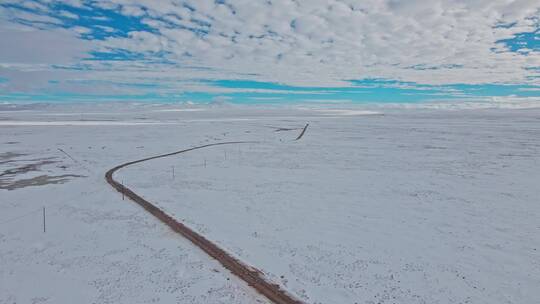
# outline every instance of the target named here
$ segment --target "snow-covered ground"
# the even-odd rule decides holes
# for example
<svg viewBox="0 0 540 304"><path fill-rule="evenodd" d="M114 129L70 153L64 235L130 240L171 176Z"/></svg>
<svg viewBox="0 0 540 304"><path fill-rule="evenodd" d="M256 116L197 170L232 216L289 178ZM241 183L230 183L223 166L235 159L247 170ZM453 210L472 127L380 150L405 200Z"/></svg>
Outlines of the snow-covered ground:
<svg viewBox="0 0 540 304"><path fill-rule="evenodd" d="M103 105L66 107L61 106L0 112L0 303L253 303L266 301L223 268L130 201L125 200L104 181L104 172L119 163L212 142L246 140L258 143L212 147L135 165L121 170L115 177L124 184L265 274L308 303L536 303L540 297L540 189L540 109L427 110L415 109L365 111L361 109L285 109L229 108L183 109L170 106L132 106L125 109ZM301 141L293 141L307 122L310 126ZM43 234L42 207L47 211L47 232Z"/></svg>

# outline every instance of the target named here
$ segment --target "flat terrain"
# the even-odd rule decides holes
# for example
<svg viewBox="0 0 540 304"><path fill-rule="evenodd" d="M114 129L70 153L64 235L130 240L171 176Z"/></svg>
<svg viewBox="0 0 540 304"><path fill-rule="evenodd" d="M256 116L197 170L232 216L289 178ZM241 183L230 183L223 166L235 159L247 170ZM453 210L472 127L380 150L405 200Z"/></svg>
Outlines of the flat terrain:
<svg viewBox="0 0 540 304"><path fill-rule="evenodd" d="M189 243L170 231L143 210L111 189L103 178L104 172L122 162L219 141L254 140L259 143L214 147L139 164L119 171L115 178L249 264L253 265L307 303L535 303L540 296L540 212L538 182L540 175L540 110L383 110L384 115L373 115L360 111L322 111L295 109L178 109L168 106L120 109L96 108L59 107L0 112L0 303L27 302L46 303L124 303L254 303L267 301ZM47 233L42 232L41 207L47 209ZM302 140L294 141L305 123L311 123Z"/></svg>

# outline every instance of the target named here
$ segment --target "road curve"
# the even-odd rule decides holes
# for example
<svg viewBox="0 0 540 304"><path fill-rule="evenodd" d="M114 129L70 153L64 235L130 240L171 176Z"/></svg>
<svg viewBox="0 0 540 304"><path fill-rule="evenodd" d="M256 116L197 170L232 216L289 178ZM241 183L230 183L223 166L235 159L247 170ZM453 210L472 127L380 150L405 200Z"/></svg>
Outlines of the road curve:
<svg viewBox="0 0 540 304"><path fill-rule="evenodd" d="M105 177L107 182L114 188L148 211L176 232L180 234L189 240L219 262L233 273L271 301L277 304L303 304L303 302L292 296L278 285L267 280L261 271L248 265L233 257L232 255L190 228L181 223L153 204L143 198L127 187L124 186L113 178L114 173L121 169L134 164L165 157L214 146L239 144L258 143L251 141L233 141L208 144L178 151L124 163L117 166L106 172Z"/></svg>

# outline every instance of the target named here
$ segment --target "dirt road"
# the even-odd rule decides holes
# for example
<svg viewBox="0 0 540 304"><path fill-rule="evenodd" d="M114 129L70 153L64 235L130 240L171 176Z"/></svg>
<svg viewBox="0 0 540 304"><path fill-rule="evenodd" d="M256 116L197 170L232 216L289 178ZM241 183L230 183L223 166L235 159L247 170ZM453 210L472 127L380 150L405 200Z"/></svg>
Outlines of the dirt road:
<svg viewBox="0 0 540 304"><path fill-rule="evenodd" d="M226 268L260 293L276 304L302 304L303 302L297 299L282 289L279 285L269 281L265 278L263 273L259 270L242 262L215 244L185 225L181 223L156 206L135 193L134 191L124 186L113 178L115 172L125 167L135 164L151 160L175 155L191 151L215 146L254 143L257 142L239 141L234 142L225 142L203 145L170 153L155 156L142 159L121 164L107 171L105 177L109 184L124 195L141 206L175 231L189 240L219 262Z"/></svg>

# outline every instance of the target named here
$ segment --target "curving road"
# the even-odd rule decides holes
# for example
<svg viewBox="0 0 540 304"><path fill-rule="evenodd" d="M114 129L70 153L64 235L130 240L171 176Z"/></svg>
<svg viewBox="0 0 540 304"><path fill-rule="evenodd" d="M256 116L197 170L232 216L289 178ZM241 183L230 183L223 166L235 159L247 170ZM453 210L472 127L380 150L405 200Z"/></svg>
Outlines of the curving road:
<svg viewBox="0 0 540 304"><path fill-rule="evenodd" d="M260 293L276 304L303 304L303 302L292 296L278 285L267 280L261 271L246 264L235 258L230 254L192 229L181 223L153 204L143 198L127 187L124 186L113 178L114 172L131 165L151 160L175 155L191 151L215 146L252 143L258 143L254 141L234 141L209 144L199 146L170 153L150 157L121 164L113 168L106 172L105 177L108 183L114 188L141 206L175 231L189 240L219 262L226 268Z"/></svg>

